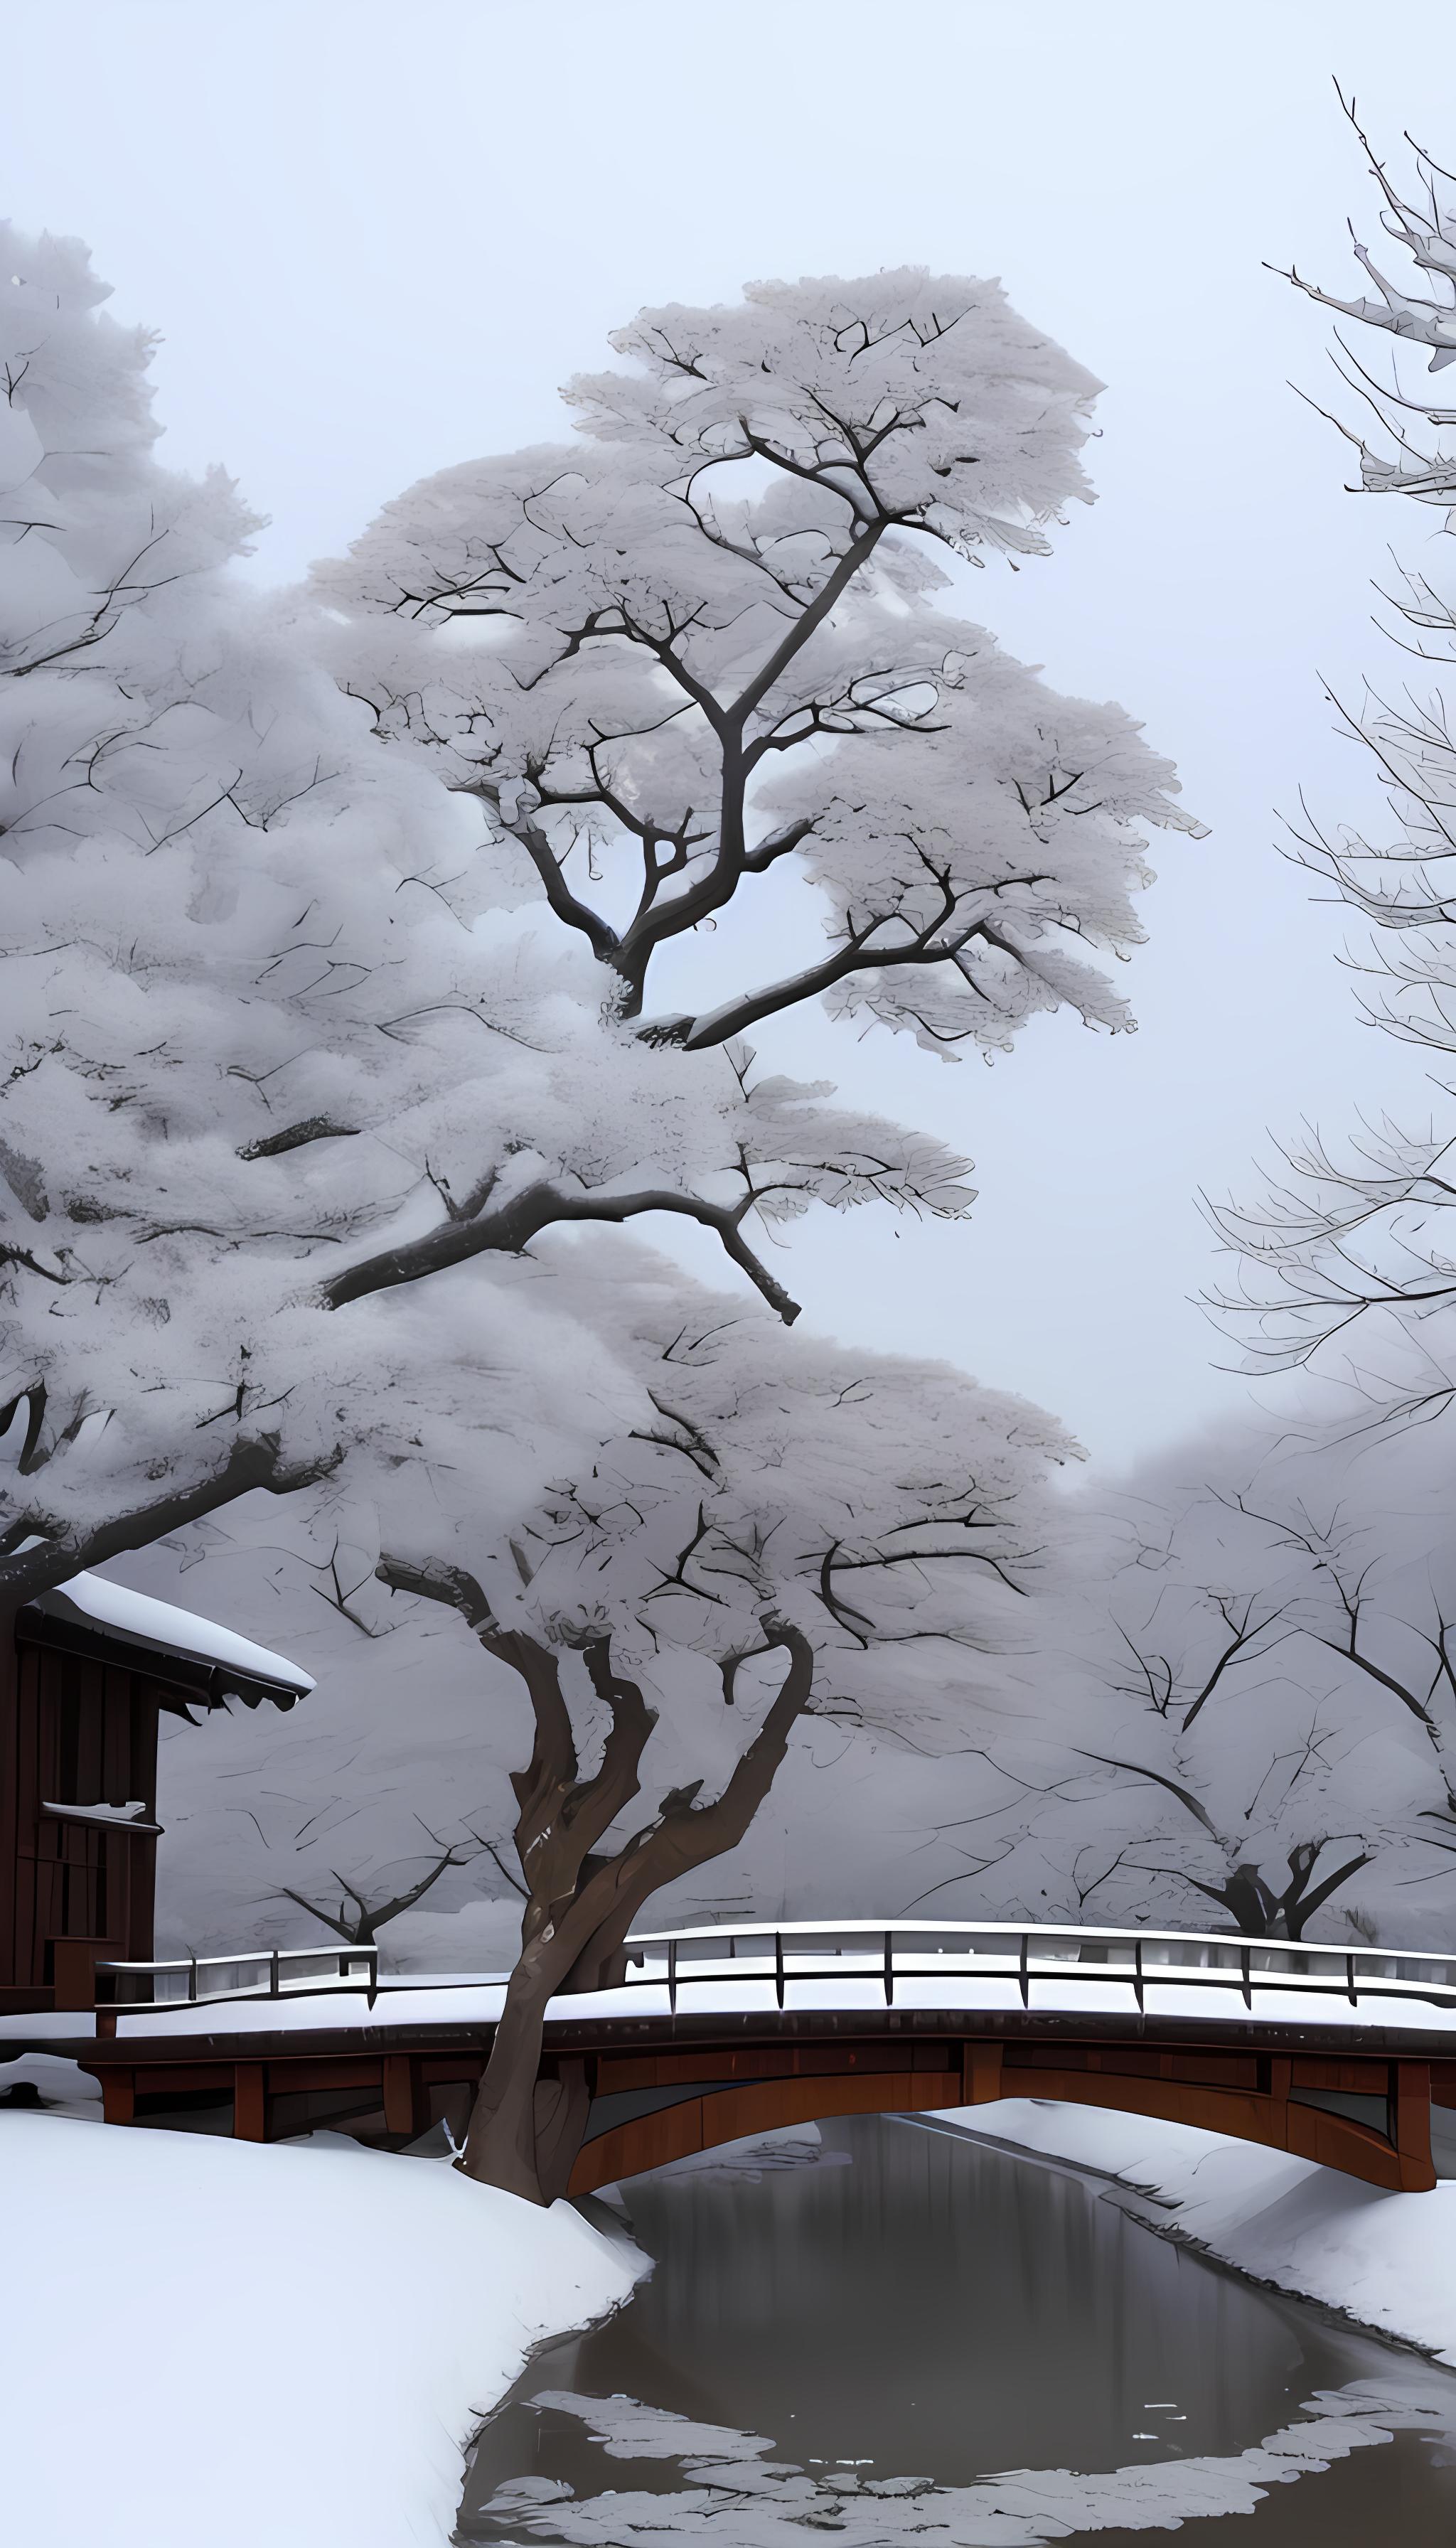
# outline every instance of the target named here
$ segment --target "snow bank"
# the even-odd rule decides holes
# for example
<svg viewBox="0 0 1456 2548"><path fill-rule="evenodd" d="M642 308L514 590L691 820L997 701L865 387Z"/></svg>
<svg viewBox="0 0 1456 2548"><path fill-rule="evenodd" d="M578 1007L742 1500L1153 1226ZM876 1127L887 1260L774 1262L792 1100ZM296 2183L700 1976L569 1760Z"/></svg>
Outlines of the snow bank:
<svg viewBox="0 0 1456 2548"><path fill-rule="evenodd" d="M461 2485L463 2447L537 2341L597 2317L625 2299L644 2263L627 2241L603 2237L565 2203L543 2212L437 2165L344 2147L262 2146L177 2133L97 2131L54 2117L0 2113L0 2244L11 2301L0 2333L0 2453L7 2536L49 2548L436 2548L451 2536Z"/></svg>
<svg viewBox="0 0 1456 2548"><path fill-rule="evenodd" d="M100 2081L80 2069L76 2060L36 2049L10 2059L3 2058L4 2048L0 2045L0 2107L41 2108L100 2124L102 2120L102 2094Z"/></svg>
<svg viewBox="0 0 1456 2548"><path fill-rule="evenodd" d="M1127 2209L1162 2234L1188 2238L1235 2268L1292 2294L1330 2305L1377 2330L1416 2343L1456 2368L1456 2179L1419 2194L1387 2193L1307 2160L1172 2123L1044 2101L1006 2100L973 2108L947 2110L940 2121L982 2137L1069 2161L1117 2180Z"/></svg>

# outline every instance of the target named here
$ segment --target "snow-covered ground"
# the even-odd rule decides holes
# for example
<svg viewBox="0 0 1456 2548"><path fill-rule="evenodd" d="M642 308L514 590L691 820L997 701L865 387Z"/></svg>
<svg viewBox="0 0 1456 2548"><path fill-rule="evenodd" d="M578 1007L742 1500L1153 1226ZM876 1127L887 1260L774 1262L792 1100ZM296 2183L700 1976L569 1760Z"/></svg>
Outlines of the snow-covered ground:
<svg viewBox="0 0 1456 2548"><path fill-rule="evenodd" d="M539 2340L601 2316L625 2298L644 2262L627 2242L602 2236L565 2203L544 2212L464 2179L447 2165L371 2154L341 2141L266 2146L172 2132L97 2130L50 2114L0 2113L0 2238L8 2298L0 2327L0 2483L6 2538L40 2548L441 2548L454 2527L466 2441Z"/></svg>
<svg viewBox="0 0 1456 2548"><path fill-rule="evenodd" d="M1415 2343L1456 2369L1456 2178L1420 2194L1387 2193L1306 2160L1183 2126L1095 2109L1030 2100L1009 2100L948 2112L938 2119L951 2127L1064 2160L1117 2180L1126 2208L1161 2233L1186 2238L1253 2277L1289 2293L1334 2307L1373 2329Z"/></svg>

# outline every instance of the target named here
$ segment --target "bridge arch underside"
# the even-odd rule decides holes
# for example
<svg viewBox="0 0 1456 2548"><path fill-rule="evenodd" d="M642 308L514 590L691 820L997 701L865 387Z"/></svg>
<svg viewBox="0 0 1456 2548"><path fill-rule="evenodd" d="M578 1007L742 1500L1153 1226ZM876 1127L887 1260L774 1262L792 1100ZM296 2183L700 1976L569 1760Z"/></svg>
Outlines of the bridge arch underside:
<svg viewBox="0 0 1456 2548"><path fill-rule="evenodd" d="M1169 2050L1148 2046L965 2042L761 2048L598 2055L584 2143L572 2171L569 2192L582 2194L726 2142L840 2115L961 2108L1015 2097L1083 2104L1188 2125L1314 2160L1387 2191L1425 2191L1456 2168L1456 2061L1243 2050ZM1437 2102L1433 2160L1432 2098Z"/></svg>

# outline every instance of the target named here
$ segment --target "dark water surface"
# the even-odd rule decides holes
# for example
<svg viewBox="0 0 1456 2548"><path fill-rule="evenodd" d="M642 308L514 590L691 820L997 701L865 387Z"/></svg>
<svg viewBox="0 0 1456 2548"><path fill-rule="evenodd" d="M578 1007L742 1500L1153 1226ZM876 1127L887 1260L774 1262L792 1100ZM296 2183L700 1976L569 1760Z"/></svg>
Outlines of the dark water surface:
<svg viewBox="0 0 1456 2548"><path fill-rule="evenodd" d="M865 2117L822 2126L829 2162L747 2177L709 2172L635 2180L625 2191L636 2236L657 2260L653 2277L610 2324L542 2353L481 2440L461 2512L463 2538L566 2548L802 2547L820 2530L849 2548L1005 2548L1096 2535L1108 2546L1186 2524L1199 2548L1456 2548L1456 2377L1323 2321L1302 2306L1256 2290L1139 2228L1095 2184L896 2119Z"/></svg>

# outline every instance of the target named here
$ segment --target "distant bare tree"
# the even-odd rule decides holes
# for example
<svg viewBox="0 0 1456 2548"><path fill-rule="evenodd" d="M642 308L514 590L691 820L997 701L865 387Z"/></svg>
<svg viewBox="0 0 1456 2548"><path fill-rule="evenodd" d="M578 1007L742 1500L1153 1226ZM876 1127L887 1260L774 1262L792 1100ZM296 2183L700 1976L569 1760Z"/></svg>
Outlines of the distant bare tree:
<svg viewBox="0 0 1456 2548"><path fill-rule="evenodd" d="M1177 1801L1225 1864L1222 1875L1199 1875L1189 1865L1159 1866L1124 1847L1099 1878L1077 1886L1082 1909L1120 1867L1131 1866L1140 1873L1170 1877L1226 1910L1236 1932L1251 1937L1301 1939L1308 1923L1348 1879L1372 1862L1373 1851L1362 1847L1335 1867L1323 1858L1326 1848L1346 1846L1358 1835L1322 1832L1296 1843L1287 1855L1288 1880L1278 1890L1255 1859L1244 1855L1250 1846L1258 1804L1264 1787L1284 1765L1273 1763L1242 1821L1222 1826L1192 1788L1143 1763L1088 1755L1132 1780L1150 1782ZM1319 1745L1313 1731L1302 1758L1298 1755L1279 1802L1286 1803Z"/></svg>
<svg viewBox="0 0 1456 2548"><path fill-rule="evenodd" d="M468 1842L442 1845L433 1833L428 1835L438 1852L419 1880L392 1896L366 1890L336 1869L329 1870L340 1894L335 1911L290 1886L278 1887L279 1897L292 1901L352 1946L375 1945L379 1930L415 1906L448 1869L468 1865L482 1855L489 1855L511 1888L521 1894L524 1890L491 1843L472 1833Z"/></svg>
<svg viewBox="0 0 1456 2548"><path fill-rule="evenodd" d="M1401 1884L1431 1880L1430 1852L1456 1854L1456 1603L1449 1575L1410 1546L1414 1519L1335 1504L1321 1520L1305 1499L1312 1483L1328 1485L1329 1444L1280 1494L1277 1477L1229 1494L1209 1486L1141 1543L1113 1580L1107 1694L1125 1710L1101 1738L1075 1737L1080 1758L1118 1783L1086 1789L1060 1774L1049 1792L1077 1806L1060 1848L1081 1910L1112 1893L1138 1918L1149 1916L1138 1889L1143 1877L1171 1879L1220 1906L1245 1935L1302 1937L1315 1916L1365 1866L1410 1865ZM1140 1828L1132 1797L1140 1787L1176 1808L1163 1828ZM1440 1548L1441 1514L1434 1506L1421 1526Z"/></svg>

